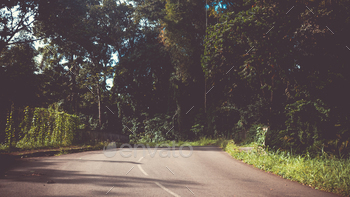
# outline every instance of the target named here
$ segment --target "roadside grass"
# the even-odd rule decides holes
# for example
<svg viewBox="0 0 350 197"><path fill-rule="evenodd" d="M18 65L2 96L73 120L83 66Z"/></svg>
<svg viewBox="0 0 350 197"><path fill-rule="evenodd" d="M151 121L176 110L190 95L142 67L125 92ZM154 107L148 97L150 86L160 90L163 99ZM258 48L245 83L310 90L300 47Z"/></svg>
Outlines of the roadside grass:
<svg viewBox="0 0 350 197"><path fill-rule="evenodd" d="M342 159L336 158L325 153L321 156L312 159L309 155L292 155L288 152L282 151L272 151L259 149L255 144L251 144L256 147L251 151L247 152L239 150L240 146L237 145L231 140L222 139L217 141L216 145L221 147L233 157L246 163L268 172L275 174L287 179L298 182L316 189L331 192L345 196L350 196L350 159Z"/></svg>
<svg viewBox="0 0 350 197"><path fill-rule="evenodd" d="M187 145L196 146L203 146L212 145L216 145L216 143L220 140L218 139L214 139L203 137L196 141L172 141L170 140L158 142L151 142L145 143L141 142L137 144L140 144L147 145L150 147L154 147L159 146L157 147L173 146L174 143L176 147L177 146Z"/></svg>

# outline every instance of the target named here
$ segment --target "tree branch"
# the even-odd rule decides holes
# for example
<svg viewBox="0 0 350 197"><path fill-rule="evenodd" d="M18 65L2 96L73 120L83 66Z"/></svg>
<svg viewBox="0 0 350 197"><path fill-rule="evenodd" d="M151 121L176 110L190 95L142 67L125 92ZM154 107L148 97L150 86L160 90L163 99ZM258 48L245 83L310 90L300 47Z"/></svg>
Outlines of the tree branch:
<svg viewBox="0 0 350 197"><path fill-rule="evenodd" d="M32 40L21 41L4 44L7 46L7 45L20 44L32 42L44 39L45 38L40 38Z"/></svg>

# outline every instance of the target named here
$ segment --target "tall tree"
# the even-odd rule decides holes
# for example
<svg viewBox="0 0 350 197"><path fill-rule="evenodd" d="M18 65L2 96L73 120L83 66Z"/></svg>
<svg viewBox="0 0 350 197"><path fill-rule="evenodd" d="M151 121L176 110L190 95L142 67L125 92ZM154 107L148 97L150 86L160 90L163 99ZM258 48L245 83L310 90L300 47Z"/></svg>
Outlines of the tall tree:
<svg viewBox="0 0 350 197"><path fill-rule="evenodd" d="M0 113L0 138L4 137L3 133L5 126L7 113L11 113L11 110L15 110L14 114L17 114L18 108L22 108L28 105L35 106L41 105L38 101L41 94L39 90L39 77L35 75L36 67L34 57L36 54L34 47L27 43L23 44L15 45L9 48L3 49L3 51L0 55Z"/></svg>
<svg viewBox="0 0 350 197"><path fill-rule="evenodd" d="M345 117L349 117L343 99L348 97L338 88L340 84L348 84L348 67L346 67L346 45L341 43L348 43L349 39L343 36L349 33L349 25L344 14L349 10L342 0L335 2L325 1L307 3L302 1L297 2L287 1L283 3L275 1L244 1L241 11L224 13L219 24L210 27L202 66L208 79L217 83L221 82L222 92L229 92L228 96L212 94L211 99L216 101L226 97L227 103L231 102L233 104L231 109L240 111L241 119L248 127L252 124L261 123L269 125L271 130L279 131L284 130L278 135L278 140L283 135L289 136L295 140L293 146L297 146L304 151L307 146L318 143L328 138L334 138L336 133L346 136L344 131L348 130L347 118L341 118L331 115L341 113ZM326 128L337 131L333 133L327 132ZM337 129L334 122L342 122ZM333 36L335 29L337 30L338 37ZM230 100L229 94L236 94ZM250 109L243 106L257 106ZM240 95L246 100L239 99ZM252 114L251 118L245 114ZM219 102L213 105L218 106Z"/></svg>
<svg viewBox="0 0 350 197"><path fill-rule="evenodd" d="M37 36L43 35L49 37L57 44L69 42L79 45L85 52L84 58L87 58L93 66L85 72L89 72L90 81L94 83L96 87L95 91L98 105L99 125L102 126L102 106L101 89L105 92L105 81L111 70L111 56L113 52L117 52L119 58L127 44L125 42L128 32L133 29L133 20L132 22L133 6L113 0L99 1L90 1L76 0L74 1L69 1L51 2L40 4L38 21L36 23L36 30ZM133 40L128 40L128 46L132 46ZM46 11L50 7L50 12Z"/></svg>
<svg viewBox="0 0 350 197"><path fill-rule="evenodd" d="M172 1L168 0L165 5L165 17L161 21L162 29L161 36L165 45L170 51L172 55L172 61L176 71L173 83L177 92L175 93L176 97L178 120L178 125L177 130L184 135L186 130L189 137L193 137L189 131L190 127L189 118L185 118L187 111L192 108L195 103L203 103L203 96L204 82L203 71L201 70L200 59L203 52L203 45L202 45L205 34L206 14L205 8L206 2L202 0L190 1ZM204 105L196 105L196 111Z"/></svg>

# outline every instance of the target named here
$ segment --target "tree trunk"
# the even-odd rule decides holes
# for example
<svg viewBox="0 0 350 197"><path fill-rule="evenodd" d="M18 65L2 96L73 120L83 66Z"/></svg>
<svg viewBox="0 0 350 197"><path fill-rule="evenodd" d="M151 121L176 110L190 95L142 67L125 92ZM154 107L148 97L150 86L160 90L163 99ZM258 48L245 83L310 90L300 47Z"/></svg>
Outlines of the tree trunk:
<svg viewBox="0 0 350 197"><path fill-rule="evenodd" d="M100 128L102 127L102 123L101 110L101 99L100 90L100 86L98 82L97 83L97 90L98 104L98 108L99 120L99 124Z"/></svg>
<svg viewBox="0 0 350 197"><path fill-rule="evenodd" d="M98 104L99 124L100 130L102 126L101 106L101 97L100 86L99 81L99 77L98 75L96 79L97 86L97 90ZM94 57L92 52L91 54L90 52L90 56L93 64L95 68L99 68L99 64Z"/></svg>
<svg viewBox="0 0 350 197"><path fill-rule="evenodd" d="M72 87L71 92L72 90L71 96L72 94L71 105L73 109L75 115L76 113L77 115L77 94L76 89L77 91L76 84L76 75L78 75L77 71L74 66L73 61L74 61L74 57L72 54L70 58L71 60L71 69L73 74L71 75L72 77Z"/></svg>
<svg viewBox="0 0 350 197"><path fill-rule="evenodd" d="M206 108L207 98L206 94L207 96L206 92L207 86L207 81L205 78L205 86L204 91L205 89L204 94L204 110L206 114Z"/></svg>
<svg viewBox="0 0 350 197"><path fill-rule="evenodd" d="M273 117L273 99L274 83L274 75L271 79L271 85L270 100L269 104L270 106L269 110L268 125L270 128L271 124L271 120Z"/></svg>
<svg viewBox="0 0 350 197"><path fill-rule="evenodd" d="M183 130L184 124L184 119L183 121L184 115L183 109L184 107L184 95L183 95L185 90L181 80L179 80L175 82L177 83L178 87L176 91L176 96L177 114L177 128L176 132L182 137L184 136Z"/></svg>

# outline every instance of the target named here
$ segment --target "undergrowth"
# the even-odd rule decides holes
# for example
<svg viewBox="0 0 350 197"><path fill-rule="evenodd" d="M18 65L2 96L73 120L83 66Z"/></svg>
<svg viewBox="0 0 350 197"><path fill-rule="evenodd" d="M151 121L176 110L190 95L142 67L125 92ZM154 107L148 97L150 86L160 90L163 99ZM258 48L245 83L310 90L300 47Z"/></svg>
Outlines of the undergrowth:
<svg viewBox="0 0 350 197"><path fill-rule="evenodd" d="M176 147L177 146L188 145L195 146L199 146L214 145L220 140L218 139L212 139L204 137L203 137L196 141L192 141L194 142L188 141L177 141L177 142L169 140L156 143L154 142L143 143L142 141L137 144L142 144L147 145L150 147L154 147L158 146L160 147L169 146L173 146L174 143Z"/></svg>
<svg viewBox="0 0 350 197"><path fill-rule="evenodd" d="M271 172L284 178L295 181L300 183L317 189L342 195L343 196L350 196L350 159L340 159L325 153L321 156L312 158L309 154L303 155L293 155L285 151L274 151L264 150L262 151L256 147L251 151L247 152L239 150L239 147L231 140L218 140L216 144L221 147L233 157L244 162L254 166L265 171Z"/></svg>

